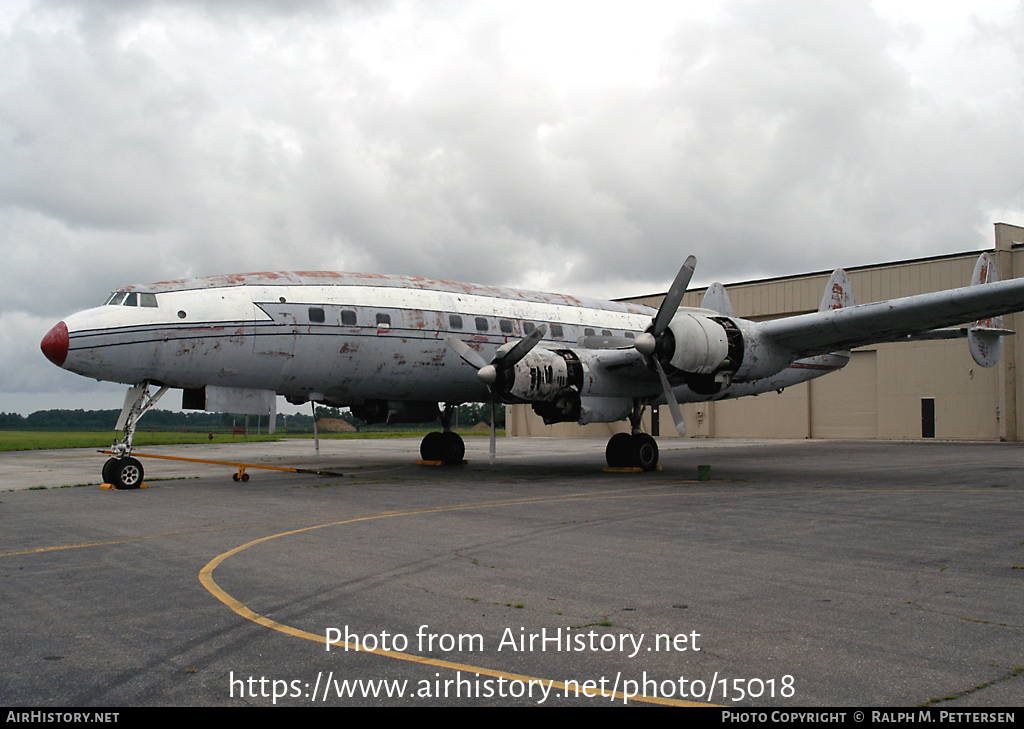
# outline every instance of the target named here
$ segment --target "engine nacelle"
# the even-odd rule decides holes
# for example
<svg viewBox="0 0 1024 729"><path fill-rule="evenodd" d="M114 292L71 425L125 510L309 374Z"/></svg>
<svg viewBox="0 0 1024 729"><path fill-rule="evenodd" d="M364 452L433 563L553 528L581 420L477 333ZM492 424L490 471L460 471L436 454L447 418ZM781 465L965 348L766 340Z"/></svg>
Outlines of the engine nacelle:
<svg viewBox="0 0 1024 729"><path fill-rule="evenodd" d="M503 401L510 403L530 403L546 424L579 421L581 412L581 396L584 380L583 367L578 356L571 350L551 350L534 348L509 370L502 371L494 385Z"/></svg>
<svg viewBox="0 0 1024 729"><path fill-rule="evenodd" d="M569 350L547 350L535 348L519 361L506 376L505 388L503 394L522 402L553 401L569 388L578 395L582 385L582 369L578 357Z"/></svg>
<svg viewBox="0 0 1024 729"><path fill-rule="evenodd" d="M674 350L669 362L677 371L693 374L711 374L720 369L729 355L729 344L727 332L719 318L710 318L699 314L683 313L674 317L668 326L674 338Z"/></svg>
<svg viewBox="0 0 1024 729"><path fill-rule="evenodd" d="M701 314L685 312L674 317L668 328L673 340L668 349L668 370L682 375L688 387L696 393L706 395L716 394L733 382L748 382L774 375L786 368L792 360L791 353L763 336L756 323L724 316L706 316Z"/></svg>

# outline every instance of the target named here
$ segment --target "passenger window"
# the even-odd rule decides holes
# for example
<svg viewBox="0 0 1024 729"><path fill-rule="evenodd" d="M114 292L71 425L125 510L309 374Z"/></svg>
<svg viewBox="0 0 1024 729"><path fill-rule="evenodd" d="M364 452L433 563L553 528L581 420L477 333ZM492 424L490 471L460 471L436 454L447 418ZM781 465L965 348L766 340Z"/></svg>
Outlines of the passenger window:
<svg viewBox="0 0 1024 729"><path fill-rule="evenodd" d="M604 329L606 330L602 330L602 336L611 337L613 333L609 330Z"/></svg>
<svg viewBox="0 0 1024 729"><path fill-rule="evenodd" d="M634 339L635 335L631 332L627 331L626 333L625 331L625 337L629 339Z"/></svg>
<svg viewBox="0 0 1024 729"><path fill-rule="evenodd" d="M139 305L143 307L154 308L158 307L156 294L151 293L139 293Z"/></svg>
<svg viewBox="0 0 1024 729"><path fill-rule="evenodd" d="M463 321L460 315L449 315L449 322L450 328L455 329L463 329Z"/></svg>
<svg viewBox="0 0 1024 729"><path fill-rule="evenodd" d="M381 313L376 314L376 322L379 327L390 327L391 323L391 318L389 314Z"/></svg>
<svg viewBox="0 0 1024 729"><path fill-rule="evenodd" d="M137 300L138 296L134 291L128 294L123 303L123 306L137 306Z"/></svg>
<svg viewBox="0 0 1024 729"><path fill-rule="evenodd" d="M524 334L527 335L531 334L536 328L534 324L530 322L523 322L523 328Z"/></svg>
<svg viewBox="0 0 1024 729"><path fill-rule="evenodd" d="M317 307L310 307L308 310L308 315L310 323L325 323L325 312L323 308Z"/></svg>
<svg viewBox="0 0 1024 729"><path fill-rule="evenodd" d="M512 322L506 319L500 319L499 322L500 329L503 333L507 334L511 334L513 330Z"/></svg>
<svg viewBox="0 0 1024 729"><path fill-rule="evenodd" d="M564 338L564 333L562 325L558 324L551 324L551 333L554 338Z"/></svg>
<svg viewBox="0 0 1024 729"><path fill-rule="evenodd" d="M343 325L350 326L355 326L357 322L356 317L356 312L351 310L343 310L341 313L341 321Z"/></svg>
<svg viewBox="0 0 1024 729"><path fill-rule="evenodd" d="M487 319L483 317L476 317L475 319L476 329L479 331L484 332L488 331L489 327Z"/></svg>
<svg viewBox="0 0 1024 729"><path fill-rule="evenodd" d="M586 328L584 331L584 335L587 336L594 336L595 334L595 330L591 328Z"/></svg>

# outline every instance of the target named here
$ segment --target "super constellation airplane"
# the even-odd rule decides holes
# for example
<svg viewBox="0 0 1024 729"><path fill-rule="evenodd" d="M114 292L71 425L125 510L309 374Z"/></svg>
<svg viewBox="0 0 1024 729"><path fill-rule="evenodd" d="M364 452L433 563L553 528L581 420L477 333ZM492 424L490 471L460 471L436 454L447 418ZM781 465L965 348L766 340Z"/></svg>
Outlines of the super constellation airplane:
<svg viewBox="0 0 1024 729"><path fill-rule="evenodd" d="M966 336L977 363L991 367L1001 355L1002 314L1024 310L1024 278L998 282L991 256L982 253L970 287L863 305L854 305L849 279L841 269L832 274L818 312L762 323L736 318L722 285L710 286L699 309L679 306L696 264L692 256L685 262L660 308L410 277L326 272L262 273L174 281L125 287L112 293L104 305L74 314L55 325L40 343L50 362L84 376L131 385L116 430L125 432L103 469L104 480L125 489L140 485L143 467L130 453L137 420L170 388L183 389L183 407L228 412L273 412L277 394L296 404L310 401L348 407L366 422L426 422L441 417L442 430L425 436L420 447L423 459L461 463L465 444L450 428L454 407L463 402L528 403L548 423L630 421L631 432L614 435L605 450L609 466L657 467L658 445L639 429L646 406L667 403L680 435L686 429L677 403L732 398L780 389L842 368L853 346L910 339ZM971 323L964 329L939 329Z"/></svg>

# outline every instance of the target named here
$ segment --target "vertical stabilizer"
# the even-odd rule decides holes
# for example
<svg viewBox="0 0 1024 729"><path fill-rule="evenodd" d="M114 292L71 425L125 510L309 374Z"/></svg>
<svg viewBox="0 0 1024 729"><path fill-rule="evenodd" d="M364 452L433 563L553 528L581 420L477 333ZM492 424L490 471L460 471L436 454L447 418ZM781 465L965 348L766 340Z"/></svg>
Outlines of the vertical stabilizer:
<svg viewBox="0 0 1024 729"><path fill-rule="evenodd" d="M723 285L718 282L714 282L707 290L703 298L701 306L703 308L715 311L722 315L732 317L734 314L730 299Z"/></svg>
<svg viewBox="0 0 1024 729"><path fill-rule="evenodd" d="M824 295L819 308L819 312L843 308L855 305L855 301L849 277L843 269L836 269L832 274L826 286Z"/></svg>
<svg viewBox="0 0 1024 729"><path fill-rule="evenodd" d="M1001 337L1005 332L1003 328L1003 318L999 316L977 321L968 326L968 342L971 355L977 364L984 367L991 367L998 363L1002 355L1003 345ZM999 278L993 258L989 252L985 252L979 257L972 276L971 285L974 286L997 282Z"/></svg>

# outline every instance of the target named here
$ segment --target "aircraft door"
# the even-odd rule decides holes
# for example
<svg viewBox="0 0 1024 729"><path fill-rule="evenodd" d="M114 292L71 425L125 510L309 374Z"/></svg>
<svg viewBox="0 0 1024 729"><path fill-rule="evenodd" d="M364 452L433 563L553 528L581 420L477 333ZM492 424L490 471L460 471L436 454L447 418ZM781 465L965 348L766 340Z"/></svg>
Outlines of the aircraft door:
<svg viewBox="0 0 1024 729"><path fill-rule="evenodd" d="M284 371L294 356L299 326L297 319L299 309L306 310L302 306L281 301L254 301L254 318L253 353L259 371L272 375L279 375Z"/></svg>

